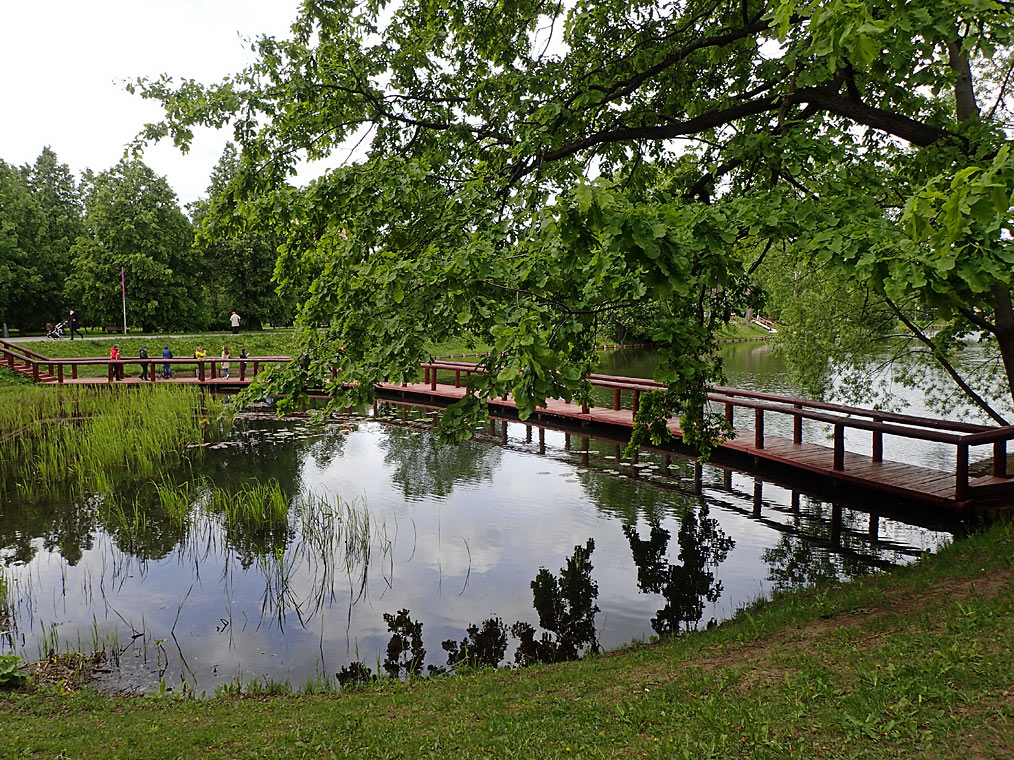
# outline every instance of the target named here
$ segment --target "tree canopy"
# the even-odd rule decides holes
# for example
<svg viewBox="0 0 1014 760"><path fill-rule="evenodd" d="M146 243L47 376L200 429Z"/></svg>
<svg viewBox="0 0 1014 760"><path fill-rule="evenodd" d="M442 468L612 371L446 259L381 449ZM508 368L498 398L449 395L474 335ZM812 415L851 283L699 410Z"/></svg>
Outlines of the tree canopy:
<svg viewBox="0 0 1014 760"><path fill-rule="evenodd" d="M1003 121L1011 68L979 65L1004 61L1014 25L1014 4L997 0L809 0L729 0L532 2L306 0L287 39L258 38L254 65L216 85L163 78L136 83L142 95L162 101L168 118L145 129L143 140L170 138L186 148L195 125L232 126L242 159L229 191L238 208L269 216L285 239L278 268L284 281L309 285L300 317L306 351L280 384L293 393L327 378L332 364L357 385L338 393L338 404L357 400L377 379L409 377L430 341L463 334L490 342L489 380L473 376L472 396L457 411L473 419L485 396L513 393L524 417L547 396L582 397L595 325L612 310L651 307L663 358L657 376L671 388L643 405L640 420L648 426L678 412L691 440L706 441L719 423L704 413L704 389L720 375L712 328L759 296L752 284L772 249L791 252L816 270L866 289L947 367L949 348L973 330L992 342L1007 379L1014 377L1014 320L1009 212L1014 184L1014 161ZM350 158L298 194L285 184L300 159ZM944 326L930 334L920 314ZM978 396L995 419L1005 419Z"/></svg>
<svg viewBox="0 0 1014 760"><path fill-rule="evenodd" d="M64 282L70 270L70 248L82 228L82 212L80 190L67 165L61 164L52 148L45 147L34 164L17 168L0 161L0 320L22 329L38 329L48 322L58 322L66 312L63 292Z"/></svg>
<svg viewBox="0 0 1014 760"><path fill-rule="evenodd" d="M272 282L281 237L269 227L263 230L257 217L233 217L228 209L234 209L228 190L228 184L238 171L239 161L235 146L229 142L211 176L207 198L189 206L194 224L199 229L195 245L208 264L205 281L213 325L225 325L232 310L239 311L246 327L256 329L265 324L290 324L293 318L295 300L291 293L280 295ZM200 231L206 220L207 228Z"/></svg>
<svg viewBox="0 0 1014 760"><path fill-rule="evenodd" d="M124 159L114 167L89 179L85 199L85 231L72 246L73 272L67 283L67 291L92 324L119 324L121 317L121 266L125 271L128 307L132 322L147 330L177 329L207 323L203 300L204 292L198 254L192 248L193 231L190 222L180 210L174 193L165 180L140 161Z"/></svg>

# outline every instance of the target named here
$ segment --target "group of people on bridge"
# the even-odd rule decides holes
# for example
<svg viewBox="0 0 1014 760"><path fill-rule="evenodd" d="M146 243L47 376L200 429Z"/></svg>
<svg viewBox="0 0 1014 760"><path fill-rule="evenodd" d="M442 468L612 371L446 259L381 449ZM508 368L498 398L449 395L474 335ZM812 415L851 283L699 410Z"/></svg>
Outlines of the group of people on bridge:
<svg viewBox="0 0 1014 760"><path fill-rule="evenodd" d="M120 352L119 344L114 344L110 350L109 358L111 369L111 380L120 381L124 380L123 363L123 358ZM139 356L141 369L140 379L146 381L154 378L154 374L157 370L155 361L149 366L149 356L147 346L143 345L140 349ZM221 348L220 365L225 380L229 378L231 355L227 346L223 345ZM207 359L207 351L200 345L194 350L194 360L203 361ZM170 363L166 362L162 366L161 376L165 379L169 379L173 376ZM169 345L164 345L162 351L162 359L166 360L175 358ZM249 357L244 346L240 352L241 376L245 368L245 360Z"/></svg>

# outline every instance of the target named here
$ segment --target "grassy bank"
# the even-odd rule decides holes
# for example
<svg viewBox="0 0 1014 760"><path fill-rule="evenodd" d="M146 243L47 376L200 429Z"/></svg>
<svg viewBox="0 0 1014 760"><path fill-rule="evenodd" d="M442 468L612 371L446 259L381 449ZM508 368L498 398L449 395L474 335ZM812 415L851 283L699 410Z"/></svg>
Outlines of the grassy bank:
<svg viewBox="0 0 1014 760"><path fill-rule="evenodd" d="M342 695L223 697L210 700L104 698L89 691L67 694L52 686L0 696L0 757L263 758L519 757L862 758L913 757L1008 758L1014 749L1014 530L1002 524L891 574L801 592L758 605L717 629L568 664L370 686Z"/></svg>
<svg viewBox="0 0 1014 760"><path fill-rule="evenodd" d="M742 340L767 339L771 337L772 333L756 324L746 322L746 320L735 315L729 324L720 326L718 330L718 336L719 340L729 341Z"/></svg>

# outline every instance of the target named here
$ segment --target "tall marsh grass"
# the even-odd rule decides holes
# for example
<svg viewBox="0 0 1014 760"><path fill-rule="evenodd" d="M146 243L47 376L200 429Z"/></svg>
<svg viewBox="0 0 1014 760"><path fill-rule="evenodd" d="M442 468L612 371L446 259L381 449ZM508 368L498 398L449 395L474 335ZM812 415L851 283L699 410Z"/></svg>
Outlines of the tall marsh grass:
<svg viewBox="0 0 1014 760"><path fill-rule="evenodd" d="M109 492L112 478L118 472L128 472L134 477L151 477L166 459L180 452L186 445L203 441L208 420L219 415L223 408L221 400L190 387L141 387L115 393L79 388L44 388L34 387L6 389L0 400L0 494L15 489L27 497L49 492L58 486L70 484L75 492Z"/></svg>

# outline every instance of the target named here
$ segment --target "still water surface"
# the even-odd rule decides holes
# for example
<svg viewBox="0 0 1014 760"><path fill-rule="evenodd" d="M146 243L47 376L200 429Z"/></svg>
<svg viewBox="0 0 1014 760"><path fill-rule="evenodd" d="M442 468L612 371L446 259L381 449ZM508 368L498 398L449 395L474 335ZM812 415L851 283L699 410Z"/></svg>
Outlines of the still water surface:
<svg viewBox="0 0 1014 760"><path fill-rule="evenodd" d="M708 465L701 470L702 494L693 494L693 463L643 451L635 462L621 460L615 444L549 430L543 436L520 423L497 423L485 436L457 446L437 446L430 412L383 404L363 415L337 418L322 426L255 415L238 419L222 445L195 448L166 478L190 485L191 517L183 527L152 505L143 526L110 520L98 497L67 503L1 504L0 556L14 611L1 625L0 650L36 660L50 649L123 651L101 676L110 690L151 690L164 683L212 693L220 685L259 679L288 680L294 687L334 673L357 659L377 671L390 635L382 615L406 609L421 623L427 664L444 665L443 640L464 638L466 628L494 616L540 626L529 585L542 567L558 574L575 547L594 539L592 578L598 587L596 633L605 650L667 630L687 630L722 620L761 595L824 578L847 578L911 559L948 541L951 534L876 516L877 504L832 504ZM287 495L312 494L328 499L332 507L293 504L283 525L230 523L204 508L212 486L227 490L273 478ZM764 345L731 346L727 368L732 385L793 393L786 371ZM603 372L650 376L653 360L649 352L618 352L604 356ZM127 482L122 495L151 500L151 485ZM345 541L351 532L359 537L354 552Z"/></svg>

